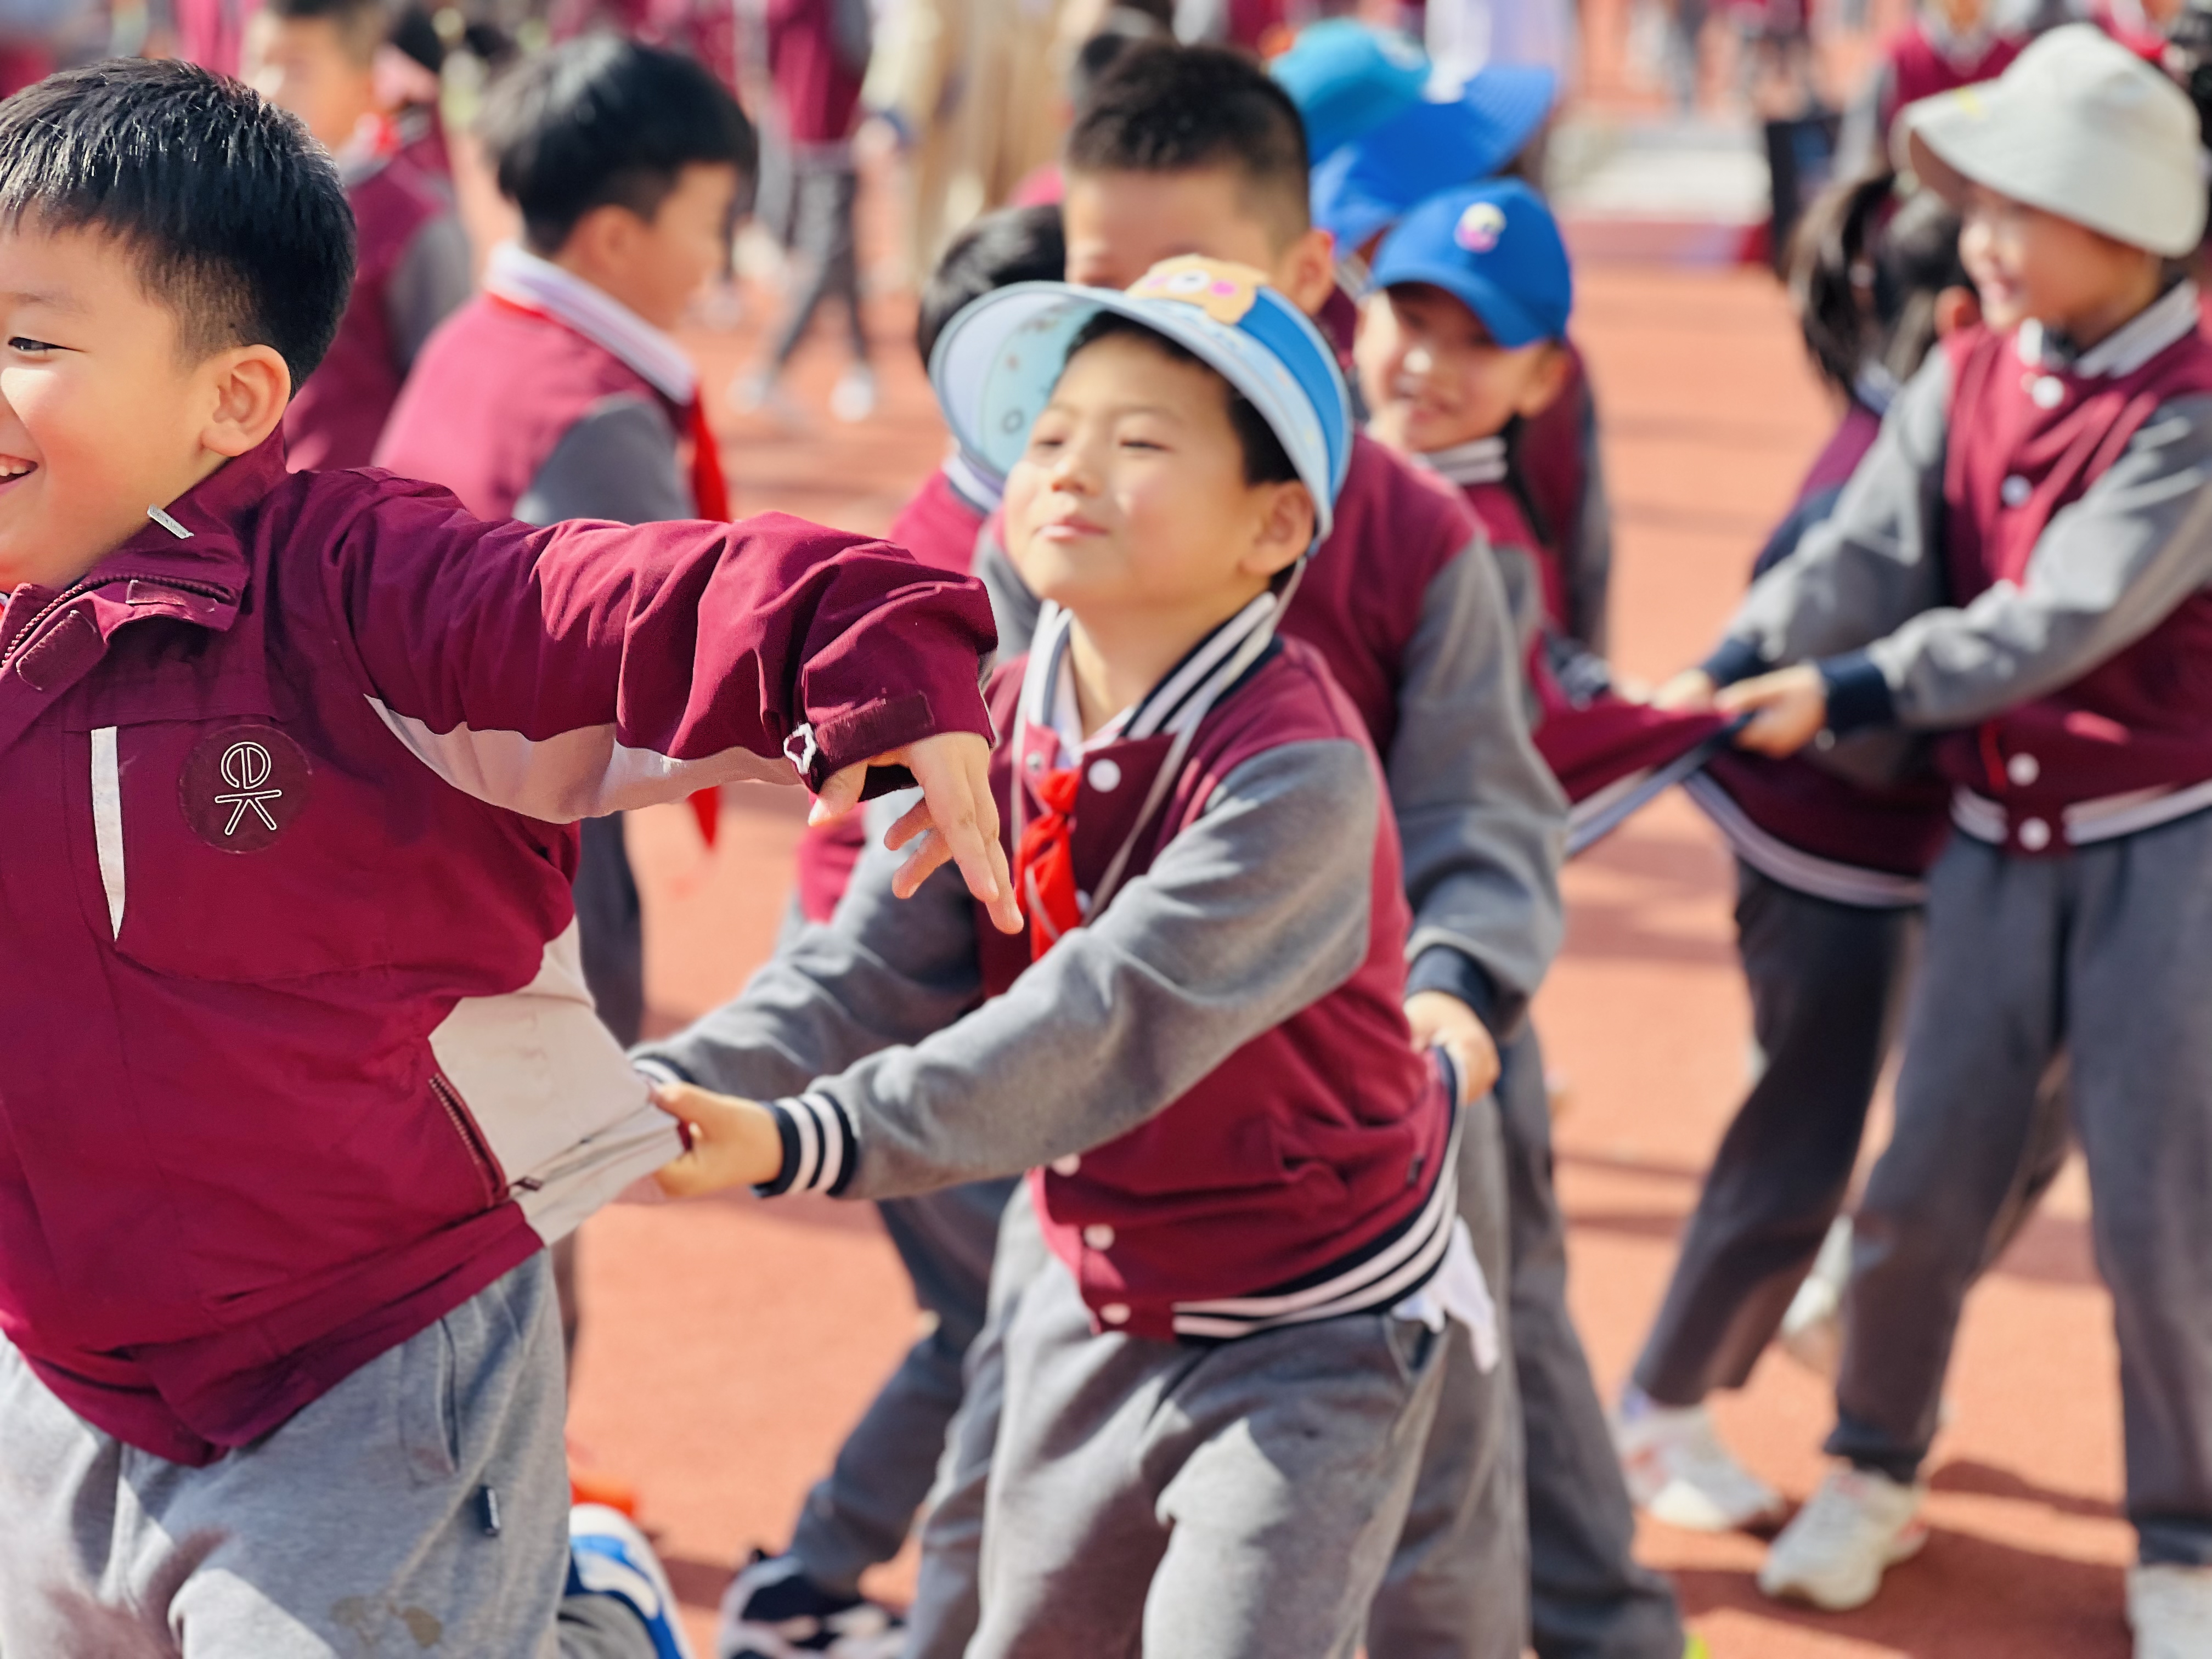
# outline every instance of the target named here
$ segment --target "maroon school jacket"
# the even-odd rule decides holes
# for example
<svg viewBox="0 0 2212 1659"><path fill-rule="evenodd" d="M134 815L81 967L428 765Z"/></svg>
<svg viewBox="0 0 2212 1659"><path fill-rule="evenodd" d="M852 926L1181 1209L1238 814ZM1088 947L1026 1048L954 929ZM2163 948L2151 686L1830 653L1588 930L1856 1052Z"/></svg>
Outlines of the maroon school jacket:
<svg viewBox="0 0 2212 1659"><path fill-rule="evenodd" d="M931 568L966 574L988 509L961 492L949 463L933 471L900 510L886 538ZM848 814L845 818L805 830L797 848L795 884L800 914L810 922L827 921L843 896L866 840L860 814Z"/></svg>
<svg viewBox="0 0 2212 1659"><path fill-rule="evenodd" d="M582 985L570 893L580 818L749 777L806 781L935 731L991 732L976 678L994 635L980 584L922 568L895 549L781 516L726 524L529 526L473 519L447 491L371 471L289 474L278 436L211 476L66 589L16 588L0 611L0 804L9 828L0 890L10 943L0 957L0 1328L52 1391L88 1423L165 1460L198 1465L265 1434L371 1358L428 1326L565 1230L671 1145Z"/></svg>
<svg viewBox="0 0 2212 1659"><path fill-rule="evenodd" d="M2212 345L2200 330L2189 332L2130 374L2087 378L2051 368L2025 374L2012 337L1977 328L1944 342L1954 368L1942 492L1945 555L1953 603L1963 606L1998 581L2021 581L2045 526L2106 471L2159 406L2179 397L2212 394ZM2005 813L2008 849L2063 851L2063 837L2022 844L2019 828L2030 819L2057 823L2071 805L2139 790L2173 788L2212 778L2212 594L2201 590L2185 599L2157 627L2071 684L2021 704L1973 729L1939 738L1936 757L1947 777L1996 802ZM2048 408L2030 392L2055 380Z"/></svg>
<svg viewBox="0 0 2212 1659"><path fill-rule="evenodd" d="M368 466L405 377L390 321L387 284L419 232L429 222L453 213L452 201L440 184L402 155L394 155L375 171L348 185L348 198L357 223L357 269L351 295L329 351L288 406L283 422L290 464L298 471Z"/></svg>
<svg viewBox="0 0 2212 1659"><path fill-rule="evenodd" d="M571 328L524 313L486 293L464 305L428 342L392 414L376 465L408 476L434 478L454 492L471 512L488 517L508 516L570 428L598 403L614 396L636 397L661 404L681 434L690 417L619 357Z"/></svg>
<svg viewBox="0 0 2212 1659"><path fill-rule="evenodd" d="M1030 1176L1048 1243L1070 1267L1093 1315L1132 1335L1164 1340L1181 1335L1233 1334L1277 1295L1352 1284L1402 1261L1408 1294L1440 1258L1455 1211L1446 1158L1453 1109L1433 1060L1414 1050L1403 1015L1408 912L1394 820L1388 811L1376 814L1367 957L1346 981L1246 1044L1139 1129ZM1129 858L1128 874L1142 874L1173 838L1199 818L1223 778L1248 759L1286 744L1354 741L1366 747L1364 724L1311 647L1285 639L1201 719L1179 775ZM1166 733L1087 748L1072 823L1075 884L1093 892L1148 799L1174 739ZM991 774L1012 857L1014 790L1059 754L1046 710L1032 711L1030 755L1013 752L1026 659L994 676L989 705L1002 735ZM975 928L986 996L1002 994L1031 963L1030 936L1000 933L980 912ZM1192 1302L1235 1297L1216 1332L1192 1324Z"/></svg>

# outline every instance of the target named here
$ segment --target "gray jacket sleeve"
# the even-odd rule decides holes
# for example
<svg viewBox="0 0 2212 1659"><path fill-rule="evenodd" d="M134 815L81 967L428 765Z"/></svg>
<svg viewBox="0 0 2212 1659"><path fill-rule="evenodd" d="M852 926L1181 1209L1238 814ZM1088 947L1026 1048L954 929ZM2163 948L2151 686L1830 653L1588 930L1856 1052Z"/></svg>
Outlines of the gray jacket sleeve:
<svg viewBox="0 0 2212 1659"><path fill-rule="evenodd" d="M951 1025L981 1000L973 903L958 879L933 878L909 901L893 897L890 880L907 854L888 852L873 834L832 921L806 927L754 975L737 998L665 1040L643 1044L632 1053L641 1066L715 1091L761 1100L799 1093L818 1078L839 1073L886 1047L915 1043Z"/></svg>
<svg viewBox="0 0 2212 1659"><path fill-rule="evenodd" d="M1403 849L1407 890L1413 911L1407 991L1446 990L1467 1001L1498 1036L1510 1035L1562 941L1565 924L1558 876L1564 848L1566 801L1532 743L1521 656L1496 559L1486 542L1476 540L1440 571L1429 586L1401 679L1398 726L1386 766Z"/></svg>
<svg viewBox="0 0 2212 1659"><path fill-rule="evenodd" d="M1936 351L1893 402L1875 441L1841 493L1827 520L1808 530L1796 552L1755 581L1705 668L1723 684L1783 665L1832 656L1865 647L1942 600L1941 509L1950 372L1945 355Z"/></svg>
<svg viewBox="0 0 2212 1659"><path fill-rule="evenodd" d="M470 245L457 214L445 214L425 223L415 235L388 277L386 290L386 308L398 366L404 375L431 332L469 298L472 289Z"/></svg>
<svg viewBox="0 0 2212 1659"><path fill-rule="evenodd" d="M1613 551L1610 501L1596 431L1597 414L1595 398L1586 384L1583 410L1585 476L1573 542L1566 548L1568 599L1571 630L1577 641L1597 657L1606 656L1609 645L1609 605Z"/></svg>
<svg viewBox="0 0 2212 1659"><path fill-rule="evenodd" d="M1822 664L1842 727L1894 722L1921 730L1966 726L2073 683L2154 629L2190 595L2212 583L2212 398L2192 397L2162 405L2076 502L2054 515L2033 548L2022 584L1997 583L1962 607L1942 606L1915 616L1858 656Z"/></svg>
<svg viewBox="0 0 2212 1659"><path fill-rule="evenodd" d="M1379 793L1365 747L1345 741L1285 744L1239 766L1224 779L1198 821L1176 836L1146 872L1131 880L1093 922L1073 932L1003 994L914 1045L884 1048L797 1097L775 1102L787 1149L784 1174L764 1191L806 1188L879 1199L1026 1170L1118 1138L1165 1109L1245 1043L1344 983L1367 953Z"/></svg>
<svg viewBox="0 0 2212 1659"><path fill-rule="evenodd" d="M677 469L677 432L662 406L641 396L625 394L603 398L569 428L516 504L515 517L538 526L580 518L636 524L693 518L696 512L690 490Z"/></svg>

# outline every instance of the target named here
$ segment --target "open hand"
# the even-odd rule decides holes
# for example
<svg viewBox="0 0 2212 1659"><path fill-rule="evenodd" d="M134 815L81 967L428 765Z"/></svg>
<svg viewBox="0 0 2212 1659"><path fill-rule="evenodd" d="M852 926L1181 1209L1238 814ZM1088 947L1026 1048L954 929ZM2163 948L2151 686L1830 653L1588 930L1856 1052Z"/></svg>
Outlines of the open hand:
<svg viewBox="0 0 2212 1659"><path fill-rule="evenodd" d="M1739 746L1778 757L1793 754L1810 742L1827 723L1826 684L1816 666L1801 665L1741 681L1720 690L1714 698L1714 707L1727 715L1748 714L1753 716L1735 738Z"/></svg>
<svg viewBox="0 0 2212 1659"><path fill-rule="evenodd" d="M845 768L827 779L818 794L809 822L816 825L833 821L857 807L870 765L904 765L921 788L924 799L893 824L885 844L895 851L914 842L916 849L897 872L893 889L899 898L911 897L928 876L948 861L957 862L969 892L988 908L995 926L1006 933L1018 933L1024 926L1000 834L999 812L988 783L990 746L981 736L963 732L936 735Z"/></svg>
<svg viewBox="0 0 2212 1659"><path fill-rule="evenodd" d="M1417 1051L1441 1046L1458 1073L1462 1106L1490 1092L1500 1075L1501 1063L1493 1038L1473 1009L1455 995L1441 991L1421 991L1407 999L1405 1010Z"/></svg>
<svg viewBox="0 0 2212 1659"><path fill-rule="evenodd" d="M683 1124L687 1145L684 1154L655 1172L657 1184L672 1197L688 1198L734 1188L759 1185L775 1180L782 1169L783 1147L774 1115L757 1103L711 1092L688 1083L661 1083L649 1091L654 1105Z"/></svg>

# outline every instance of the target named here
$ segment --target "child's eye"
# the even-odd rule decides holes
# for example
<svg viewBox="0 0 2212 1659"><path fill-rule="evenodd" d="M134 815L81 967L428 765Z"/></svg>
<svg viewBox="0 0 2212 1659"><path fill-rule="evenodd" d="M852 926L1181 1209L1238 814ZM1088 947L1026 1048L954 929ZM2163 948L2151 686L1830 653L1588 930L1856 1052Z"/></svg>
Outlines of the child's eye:
<svg viewBox="0 0 2212 1659"><path fill-rule="evenodd" d="M11 337L7 343L9 349L21 353L31 355L45 354L58 349L49 343L22 337Z"/></svg>

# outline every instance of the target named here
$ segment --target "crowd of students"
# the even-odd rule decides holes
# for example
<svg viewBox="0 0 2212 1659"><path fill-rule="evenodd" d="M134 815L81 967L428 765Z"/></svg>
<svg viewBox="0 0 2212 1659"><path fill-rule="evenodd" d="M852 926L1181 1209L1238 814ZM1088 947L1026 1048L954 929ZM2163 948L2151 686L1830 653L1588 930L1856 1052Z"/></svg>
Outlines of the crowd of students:
<svg viewBox="0 0 2212 1659"><path fill-rule="evenodd" d="M1803 227L1792 276L1808 347L1844 411L1711 655L1652 692L1616 683L1605 661L1611 539L1592 379L1574 345L1572 262L1540 186L1548 70L1440 76L1410 44L1349 21L1315 24L1272 64L1120 26L1092 52L1054 165L951 240L922 289L917 337L951 441L883 542L732 507L679 322L726 264L761 146L725 80L685 53L596 33L519 59L492 85L473 134L520 228L471 284L434 103L389 66L382 0L275 0L246 33L246 85L181 63L119 60L59 73L0 106L0 784L16 829L0 872L12 1038L0 1071L0 1654L690 1654L668 1579L633 1521L570 1483L562 1425L576 1225L628 1188L873 1200L931 1321L804 1502L785 1547L739 1565L722 1604L715 1659L1073 1655L1670 1659L1702 1650L1666 1580L1633 1559L1634 1510L1713 1531L1782 1522L1782 1498L1722 1444L1705 1407L1778 1340L1836 1378L1835 1469L1773 1542L1759 1587L1832 1611L1860 1606L1923 1540L1921 1480L1962 1301L2079 1143L2118 1324L2138 1659L2212 1656L2212 1243L2198 1197L2212 1146L2203 1012L2212 990L2212 359L2191 272L2207 210L2197 110L2125 30L2065 23L2005 52L1989 80L1897 104L1882 167L1835 189ZM1534 994L1562 939L1561 860L1680 781L1731 844L1760 1070L1717 1152L1655 1325L1620 1399L1602 1401L1571 1316ZM618 813L765 777L814 793L787 927L741 994L682 1031L644 1042L640 908ZM786 155L815 264L757 391L827 295L857 307L849 151ZM778 27L850 125L852 54L793 15ZM1872 1096L1899 1047L1895 1132L1844 1221ZM920 1528L917 1597L896 1613L860 1586Z"/></svg>

